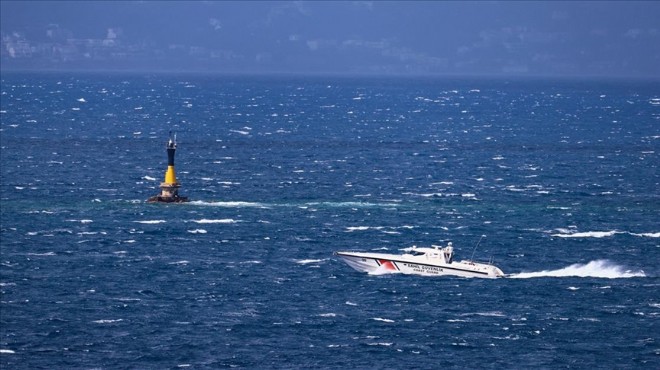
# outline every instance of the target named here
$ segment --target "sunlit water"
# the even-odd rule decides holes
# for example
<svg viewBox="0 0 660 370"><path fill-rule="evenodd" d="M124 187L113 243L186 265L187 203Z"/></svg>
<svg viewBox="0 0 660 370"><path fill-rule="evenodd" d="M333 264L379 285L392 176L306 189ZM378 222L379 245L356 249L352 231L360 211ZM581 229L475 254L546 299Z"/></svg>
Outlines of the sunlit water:
<svg viewBox="0 0 660 370"><path fill-rule="evenodd" d="M659 180L660 92L652 82L456 80L184 76L3 74L0 116L1 167L0 358L3 368L405 368L660 368L660 218ZM491 260L509 276L496 280L358 273L332 255L335 250L397 251L401 248L446 243L452 240L457 259ZM146 204L145 200L158 192L166 167L165 145L170 130L177 132L176 172L188 204Z"/></svg>

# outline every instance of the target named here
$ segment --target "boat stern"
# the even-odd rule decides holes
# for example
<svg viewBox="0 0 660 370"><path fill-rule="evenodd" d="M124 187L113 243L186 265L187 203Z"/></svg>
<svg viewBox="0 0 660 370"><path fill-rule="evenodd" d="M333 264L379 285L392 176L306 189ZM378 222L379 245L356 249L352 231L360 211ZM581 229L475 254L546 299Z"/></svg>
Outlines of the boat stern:
<svg viewBox="0 0 660 370"><path fill-rule="evenodd" d="M489 267L489 276L496 278L502 277L506 276L505 275L501 269L495 266L491 265Z"/></svg>

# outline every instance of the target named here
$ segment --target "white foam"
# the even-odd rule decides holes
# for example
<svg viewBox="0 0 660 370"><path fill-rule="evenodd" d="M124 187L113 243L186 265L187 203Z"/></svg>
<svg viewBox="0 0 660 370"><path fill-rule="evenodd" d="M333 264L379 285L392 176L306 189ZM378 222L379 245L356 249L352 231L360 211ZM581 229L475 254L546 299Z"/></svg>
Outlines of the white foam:
<svg viewBox="0 0 660 370"><path fill-rule="evenodd" d="M268 208L267 206L261 203L251 202L236 201L226 202L213 202L197 201L193 201L189 204L208 206L212 206L232 208L256 207L259 208Z"/></svg>
<svg viewBox="0 0 660 370"><path fill-rule="evenodd" d="M84 224L88 223L92 223L94 221L90 219L84 219L78 220L74 219L66 220L66 221L73 222L79 222Z"/></svg>
<svg viewBox="0 0 660 370"><path fill-rule="evenodd" d="M147 224L157 224L164 223L167 221L163 220L145 220L141 221L132 221L136 223Z"/></svg>
<svg viewBox="0 0 660 370"><path fill-rule="evenodd" d="M552 236L564 238L598 238L609 237L621 232L614 230L610 231L598 231L580 232L570 233L552 234Z"/></svg>
<svg viewBox="0 0 660 370"><path fill-rule="evenodd" d="M324 261L324 259L306 259L302 260L296 260L295 262L299 264L305 264L318 263Z"/></svg>
<svg viewBox="0 0 660 370"><path fill-rule="evenodd" d="M657 233L630 233L631 235L644 237L659 238L660 236L660 232L655 232Z"/></svg>
<svg viewBox="0 0 660 370"><path fill-rule="evenodd" d="M8 349L0 349L0 354L15 354L15 351Z"/></svg>
<svg viewBox="0 0 660 370"><path fill-rule="evenodd" d="M188 230L189 233L196 234L206 234L207 232L206 230L202 229L196 229L192 230Z"/></svg>
<svg viewBox="0 0 660 370"><path fill-rule="evenodd" d="M110 323L114 323L123 321L123 319L100 319L102 320L97 320L93 321L93 323L104 324Z"/></svg>
<svg viewBox="0 0 660 370"><path fill-rule="evenodd" d="M247 131L235 130L228 130L231 132L237 133L243 135L248 135L251 133Z"/></svg>
<svg viewBox="0 0 660 370"><path fill-rule="evenodd" d="M599 238L610 237L619 234L626 234L639 237L645 237L656 238L660 237L660 232L652 233L636 233L625 231L612 230L610 231L597 231L579 232L575 232L571 230L565 229L555 229L560 232L551 236L563 238Z"/></svg>
<svg viewBox="0 0 660 370"><path fill-rule="evenodd" d="M389 323L393 323L396 321L389 319L381 318L379 317L375 317L377 318L372 318L373 320L378 321Z"/></svg>
<svg viewBox="0 0 660 370"><path fill-rule="evenodd" d="M357 226L353 227L347 227L347 232L360 231L365 231L370 229L372 227L366 226Z"/></svg>
<svg viewBox="0 0 660 370"><path fill-rule="evenodd" d="M231 219L202 219L200 220L193 220L193 222L201 224L214 224L218 223L225 224L234 223L238 222L238 221Z"/></svg>
<svg viewBox="0 0 660 370"><path fill-rule="evenodd" d="M574 264L564 268L556 270L547 270L536 272L524 272L510 275L509 278L525 278L548 277L586 277L609 278L621 278L644 277L646 276L643 270L635 271L628 270L607 260L596 260L585 264Z"/></svg>
<svg viewBox="0 0 660 370"><path fill-rule="evenodd" d="M150 181L155 181L156 179L156 178L145 175L145 176L142 177L142 179Z"/></svg>

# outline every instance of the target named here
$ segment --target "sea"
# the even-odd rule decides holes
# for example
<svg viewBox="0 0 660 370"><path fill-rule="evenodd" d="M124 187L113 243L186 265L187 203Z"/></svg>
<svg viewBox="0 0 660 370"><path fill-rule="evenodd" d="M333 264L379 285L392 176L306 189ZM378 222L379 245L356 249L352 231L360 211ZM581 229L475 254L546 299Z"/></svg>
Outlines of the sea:
<svg viewBox="0 0 660 370"><path fill-rule="evenodd" d="M660 85L657 81L602 79L542 79L261 75L247 76L202 74L3 72L1 78L0 368L5 369L204 369L227 368L268 369L660 369ZM411 246L445 245L452 241L456 258L491 263L504 270L505 278L489 279L356 272L333 254L338 251L397 252ZM175 168L180 194L191 202L176 204L146 203L148 198L159 193L167 166L166 145L171 135L177 142Z"/></svg>

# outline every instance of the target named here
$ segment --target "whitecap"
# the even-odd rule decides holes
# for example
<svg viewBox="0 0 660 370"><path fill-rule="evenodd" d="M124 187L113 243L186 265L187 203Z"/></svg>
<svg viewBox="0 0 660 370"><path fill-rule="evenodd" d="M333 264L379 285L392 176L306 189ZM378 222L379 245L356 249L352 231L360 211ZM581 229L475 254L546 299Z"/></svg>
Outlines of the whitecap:
<svg viewBox="0 0 660 370"><path fill-rule="evenodd" d="M164 223L167 221L163 220L145 220L141 221L132 221L136 223L147 224L157 224Z"/></svg>
<svg viewBox="0 0 660 370"><path fill-rule="evenodd" d="M657 233L630 233L631 235L645 237L656 238L660 238L660 232L655 232Z"/></svg>
<svg viewBox="0 0 660 370"><path fill-rule="evenodd" d="M15 354L15 351L8 349L0 349L0 354Z"/></svg>
<svg viewBox="0 0 660 370"><path fill-rule="evenodd" d="M195 205L212 206L232 208L254 207L259 208L268 208L268 206L261 203L251 202L235 201L219 202L193 201L189 203Z"/></svg>
<svg viewBox="0 0 660 370"><path fill-rule="evenodd" d="M103 324L114 323L123 321L123 319L102 319L100 320L96 320L92 322L94 323Z"/></svg>
<svg viewBox="0 0 660 370"><path fill-rule="evenodd" d="M598 238L609 237L621 232L614 230L610 231L600 231L578 232L573 232L566 234L567 233L557 234L552 234L551 236L559 237L564 238Z"/></svg>
<svg viewBox="0 0 660 370"><path fill-rule="evenodd" d="M202 219L200 220L193 220L191 221L196 223L203 224L214 224L219 223L224 224L235 223L238 221L231 219Z"/></svg>
<svg viewBox="0 0 660 370"><path fill-rule="evenodd" d="M230 130L228 131L233 132L243 135L249 135L250 133L250 132L238 130Z"/></svg>
<svg viewBox="0 0 660 370"><path fill-rule="evenodd" d="M320 317L335 317L338 315L334 313L322 313L324 314L319 314Z"/></svg>
<svg viewBox="0 0 660 370"><path fill-rule="evenodd" d="M393 323L396 321L389 319L381 318L379 317L375 317L377 318L372 318L372 320L384 322L389 323Z"/></svg>
<svg viewBox="0 0 660 370"><path fill-rule="evenodd" d="M142 179L150 181L156 181L156 178L145 175L145 176L142 177Z"/></svg>
<svg viewBox="0 0 660 370"><path fill-rule="evenodd" d="M483 312L479 312L462 314L459 316L474 316L472 315L487 317L507 317L502 312L498 311L487 311Z"/></svg>
<svg viewBox="0 0 660 370"><path fill-rule="evenodd" d="M79 222L83 224L91 223L94 221L90 219L83 219L79 220L73 219L71 219L66 221L73 222Z"/></svg>
<svg viewBox="0 0 660 370"><path fill-rule="evenodd" d="M324 259L305 259L301 260L296 260L295 262L299 264L303 264L318 263L324 261Z"/></svg>
<svg viewBox="0 0 660 370"><path fill-rule="evenodd" d="M188 230L189 233L196 234L206 234L207 232L206 230L202 229L196 229L192 230Z"/></svg>
<svg viewBox="0 0 660 370"><path fill-rule="evenodd" d="M347 232L360 231L365 231L370 229L372 227L366 226L358 226L354 227L347 227Z"/></svg>

